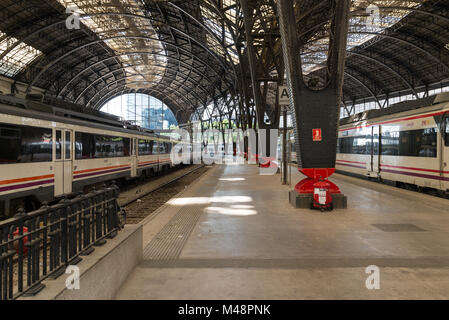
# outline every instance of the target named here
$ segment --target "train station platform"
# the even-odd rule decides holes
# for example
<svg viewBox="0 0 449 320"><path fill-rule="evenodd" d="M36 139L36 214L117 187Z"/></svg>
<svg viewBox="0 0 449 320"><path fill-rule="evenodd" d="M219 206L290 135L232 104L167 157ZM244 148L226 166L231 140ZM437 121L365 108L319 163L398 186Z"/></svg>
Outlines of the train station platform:
<svg viewBox="0 0 449 320"><path fill-rule="evenodd" d="M116 299L218 299L222 300L239 299L449 299L449 200L350 177L335 175L332 179L348 197L348 209L327 213L293 208L288 201L289 187L280 185L280 176L260 176L257 166L223 166L214 167L195 183L152 215L150 220L144 221L143 234L143 260L127 279L117 294ZM380 268L380 290L368 290L366 284L369 275L365 271L371 264ZM300 172L293 171L293 183L301 179Z"/></svg>

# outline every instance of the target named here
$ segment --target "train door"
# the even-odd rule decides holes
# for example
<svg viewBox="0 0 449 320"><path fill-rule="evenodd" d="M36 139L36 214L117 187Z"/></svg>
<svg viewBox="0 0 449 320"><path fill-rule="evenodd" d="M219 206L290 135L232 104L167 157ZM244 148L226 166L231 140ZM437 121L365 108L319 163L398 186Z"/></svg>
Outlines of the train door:
<svg viewBox="0 0 449 320"><path fill-rule="evenodd" d="M136 138L132 138L131 141L131 177L137 177L137 170L138 164L137 149L138 147L137 140Z"/></svg>
<svg viewBox="0 0 449 320"><path fill-rule="evenodd" d="M441 188L444 190L449 190L449 113L446 113L443 118L442 135L442 146L441 151L442 149L441 158L441 174L443 178L442 180L441 178Z"/></svg>
<svg viewBox="0 0 449 320"><path fill-rule="evenodd" d="M375 177L379 177L380 171L380 127L378 126L373 126L372 129L372 142L371 159L372 157L371 166L371 175Z"/></svg>
<svg viewBox="0 0 449 320"><path fill-rule="evenodd" d="M73 130L55 129L55 142L56 146L55 151L55 196L57 197L66 194L72 193L73 173Z"/></svg>

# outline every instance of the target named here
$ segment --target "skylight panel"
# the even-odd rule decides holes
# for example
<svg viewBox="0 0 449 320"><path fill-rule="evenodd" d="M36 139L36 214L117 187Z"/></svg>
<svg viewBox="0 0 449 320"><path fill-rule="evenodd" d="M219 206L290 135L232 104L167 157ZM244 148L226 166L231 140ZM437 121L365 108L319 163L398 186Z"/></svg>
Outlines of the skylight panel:
<svg viewBox="0 0 449 320"><path fill-rule="evenodd" d="M411 12L408 8L417 8L422 4L418 1L378 1L354 0L351 11L354 15L350 18L349 25L349 29L347 50L350 50L372 39L387 28L391 27L400 21ZM322 65L327 59L327 55L329 38L314 40L304 47L302 55L304 72L308 74L322 67ZM326 28L330 28L329 23Z"/></svg>
<svg viewBox="0 0 449 320"><path fill-rule="evenodd" d="M6 76L10 77L14 77L18 74L22 72L25 68L37 58L42 55L42 52L30 46L25 43L20 43L19 40L13 37L9 37L4 33L0 31L0 39L2 39L0 42L0 56L2 57L0 61L0 74Z"/></svg>
<svg viewBox="0 0 449 320"><path fill-rule="evenodd" d="M128 87L137 88L147 88L149 85L159 83L165 72L167 65L167 61L164 48L150 20L146 18L145 13L140 6L138 0L123 0L119 1L107 0L100 2L89 0L57 0L67 8L73 8L73 11L81 15L91 15L82 18L82 22L102 39L119 56L118 58L123 64L130 66L124 69L126 70ZM104 13L111 13L111 15L104 15ZM130 15L136 15L136 17L128 16Z"/></svg>

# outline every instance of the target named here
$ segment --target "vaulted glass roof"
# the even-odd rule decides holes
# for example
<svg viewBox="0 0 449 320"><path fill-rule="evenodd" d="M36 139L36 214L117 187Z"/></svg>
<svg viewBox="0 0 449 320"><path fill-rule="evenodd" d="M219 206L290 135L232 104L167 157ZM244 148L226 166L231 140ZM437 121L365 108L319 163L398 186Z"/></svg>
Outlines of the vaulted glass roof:
<svg viewBox="0 0 449 320"><path fill-rule="evenodd" d="M224 15L228 23L215 11L211 10L211 1L205 0L201 6L202 19L205 25L212 31L213 35L209 34L206 35L207 39L207 45L217 53L223 57L226 56L225 48L235 64L239 64L239 59L233 36L231 31L232 27L228 26L236 23L237 19L237 12L236 8L232 8L237 4L235 0L223 0L223 7L226 8ZM221 44L224 44L224 49Z"/></svg>
<svg viewBox="0 0 449 320"><path fill-rule="evenodd" d="M21 94L30 92L32 88L41 88L46 96L96 109L118 96L130 93L144 93L160 99L173 110L180 123L186 122L193 116L200 118L201 112L214 103L213 116L240 115L245 112L255 116L248 65L241 66L239 62L247 60L245 25L240 0L8 0L0 0L0 75L29 86ZM420 93L445 81L449 83L449 1L353 0L351 10L343 100L349 114L352 104L367 101L380 107L390 97L400 94L418 97ZM308 81L317 77L320 84L324 83L329 40L329 22L332 17L332 0L292 0L295 5L303 66ZM265 90L264 82L268 83L267 96L275 102L275 84L282 56L279 34L276 0L245 0L251 7L254 23L252 32L257 52L258 72L262 76L261 89ZM74 14L80 18L80 29L66 29L66 19ZM250 95L241 101L245 89ZM249 86L243 89L242 78Z"/></svg>
<svg viewBox="0 0 449 320"><path fill-rule="evenodd" d="M167 60L165 56L165 52L156 32L153 27L148 12L144 12L140 3L136 0L108 0L99 2L88 0L57 0L66 7L68 11L80 15L81 21L100 37L99 38L104 40L105 44L115 52L124 66L127 77L127 87L136 89L148 87L160 81L165 71L167 64Z"/></svg>

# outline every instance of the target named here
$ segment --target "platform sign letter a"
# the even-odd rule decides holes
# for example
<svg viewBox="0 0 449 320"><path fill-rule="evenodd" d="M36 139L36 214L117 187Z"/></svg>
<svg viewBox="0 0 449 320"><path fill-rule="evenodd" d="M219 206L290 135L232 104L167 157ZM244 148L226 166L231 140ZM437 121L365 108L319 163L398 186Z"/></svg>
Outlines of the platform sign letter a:
<svg viewBox="0 0 449 320"><path fill-rule="evenodd" d="M279 86L279 105L289 105L290 103L288 87L286 86Z"/></svg>

